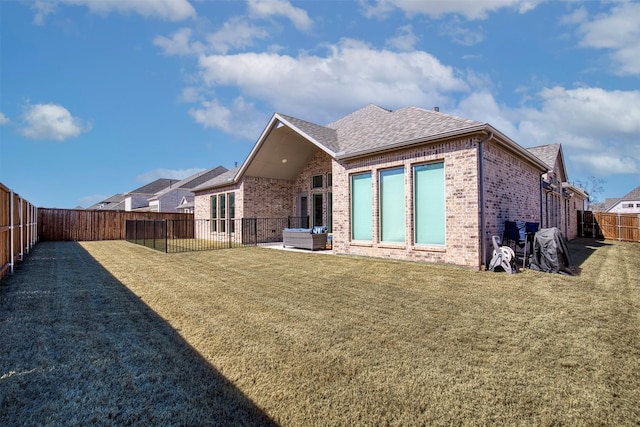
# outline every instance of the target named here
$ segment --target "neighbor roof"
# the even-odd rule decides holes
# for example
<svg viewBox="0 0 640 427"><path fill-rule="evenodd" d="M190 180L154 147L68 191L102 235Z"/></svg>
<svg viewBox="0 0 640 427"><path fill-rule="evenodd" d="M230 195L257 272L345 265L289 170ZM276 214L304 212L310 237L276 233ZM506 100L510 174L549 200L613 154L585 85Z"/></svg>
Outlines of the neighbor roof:
<svg viewBox="0 0 640 427"><path fill-rule="evenodd" d="M640 186L639 186L632 190L624 196L622 198L623 201L635 201L640 200Z"/></svg>
<svg viewBox="0 0 640 427"><path fill-rule="evenodd" d="M180 181L172 179L161 178L127 193L128 194L154 194L163 190Z"/></svg>
<svg viewBox="0 0 640 427"><path fill-rule="evenodd" d="M235 167L207 181L192 189L193 193L194 192L202 191L211 188L232 184L237 174L241 167Z"/></svg>
<svg viewBox="0 0 640 427"><path fill-rule="evenodd" d="M219 166L199 172L163 189L157 193L150 199L153 200L175 189L180 189L189 191L203 183L208 181L217 176L227 171L226 167Z"/></svg>
<svg viewBox="0 0 640 427"><path fill-rule="evenodd" d="M125 210L125 196L122 194L116 194L104 200L97 203L86 208L86 210Z"/></svg>

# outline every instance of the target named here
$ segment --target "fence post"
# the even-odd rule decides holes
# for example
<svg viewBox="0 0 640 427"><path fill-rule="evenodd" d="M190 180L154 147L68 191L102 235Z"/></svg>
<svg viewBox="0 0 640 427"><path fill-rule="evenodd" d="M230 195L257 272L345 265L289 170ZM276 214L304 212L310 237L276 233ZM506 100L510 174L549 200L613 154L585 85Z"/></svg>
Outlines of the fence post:
<svg viewBox="0 0 640 427"><path fill-rule="evenodd" d="M10 247L9 256L10 270L10 274L14 274L14 193L11 189L9 192L10 199L9 216L9 229Z"/></svg>
<svg viewBox="0 0 640 427"><path fill-rule="evenodd" d="M166 219L162 221L164 222L165 240L164 244L165 249L165 253L168 253L168 219L167 221Z"/></svg>
<svg viewBox="0 0 640 427"><path fill-rule="evenodd" d="M621 241L622 239L622 228L621 219L621 215L619 212L617 215L617 220L618 236L618 240Z"/></svg>

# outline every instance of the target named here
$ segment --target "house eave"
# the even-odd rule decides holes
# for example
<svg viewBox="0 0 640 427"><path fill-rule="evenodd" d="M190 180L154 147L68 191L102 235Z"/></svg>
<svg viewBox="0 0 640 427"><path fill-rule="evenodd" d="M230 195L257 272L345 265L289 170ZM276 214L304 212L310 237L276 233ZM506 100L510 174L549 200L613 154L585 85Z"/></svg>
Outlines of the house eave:
<svg viewBox="0 0 640 427"><path fill-rule="evenodd" d="M343 152L335 154L335 160L348 160L375 155L426 144L430 144L450 140L455 138L470 137L477 135L493 135L492 140L496 141L500 146L525 159L542 172L546 172L548 169L547 165L508 137L488 124L485 123L438 134L412 140L402 141L384 146L346 154Z"/></svg>

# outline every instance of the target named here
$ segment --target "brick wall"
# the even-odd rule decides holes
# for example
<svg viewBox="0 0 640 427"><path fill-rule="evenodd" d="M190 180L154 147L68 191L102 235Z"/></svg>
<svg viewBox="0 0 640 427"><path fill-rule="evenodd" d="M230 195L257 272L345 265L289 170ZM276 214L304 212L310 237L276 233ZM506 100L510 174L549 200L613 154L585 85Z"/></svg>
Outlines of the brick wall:
<svg viewBox="0 0 640 427"><path fill-rule="evenodd" d="M492 141L484 145L485 214L485 246L486 250L485 263L490 260L493 248L490 236L502 236L505 221L517 221L540 222L540 171L528 163L501 148Z"/></svg>
<svg viewBox="0 0 640 427"><path fill-rule="evenodd" d="M308 204L307 209L311 222L313 218L312 194L322 194L323 205L322 206L322 221L323 225L327 225L327 211L328 193L332 191L332 187L328 186L327 175L332 172L332 157L323 151L319 150L300 174L293 185L293 205L292 216L299 216L297 198L301 194L305 193L308 197L307 202ZM321 188L312 188L312 176L321 175L323 180L323 184Z"/></svg>
<svg viewBox="0 0 640 427"><path fill-rule="evenodd" d="M478 232L479 228L478 210L477 165L477 144L470 138L443 143L439 143L350 161L333 161L333 214L334 222L333 243L334 251L338 253L453 264L477 268L479 257ZM418 245L414 244L413 211L413 166L434 161L444 161L446 209L446 246L432 246ZM405 173L405 199L406 220L405 244L392 244L381 242L379 236L378 174L381 169L404 167ZM373 183L373 241L369 243L350 242L350 175L371 170Z"/></svg>

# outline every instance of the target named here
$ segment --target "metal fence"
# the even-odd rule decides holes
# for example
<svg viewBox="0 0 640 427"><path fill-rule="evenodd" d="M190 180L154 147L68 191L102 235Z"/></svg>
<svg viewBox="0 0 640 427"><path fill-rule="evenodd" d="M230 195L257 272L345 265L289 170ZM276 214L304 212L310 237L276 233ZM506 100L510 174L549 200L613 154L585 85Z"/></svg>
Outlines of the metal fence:
<svg viewBox="0 0 640 427"><path fill-rule="evenodd" d="M309 217L288 217L286 218L248 218L217 220L203 219L179 220L127 220L125 226L126 240L133 243L143 245L156 250L169 253L235 248L282 241L282 232L284 228L296 228L308 226Z"/></svg>

